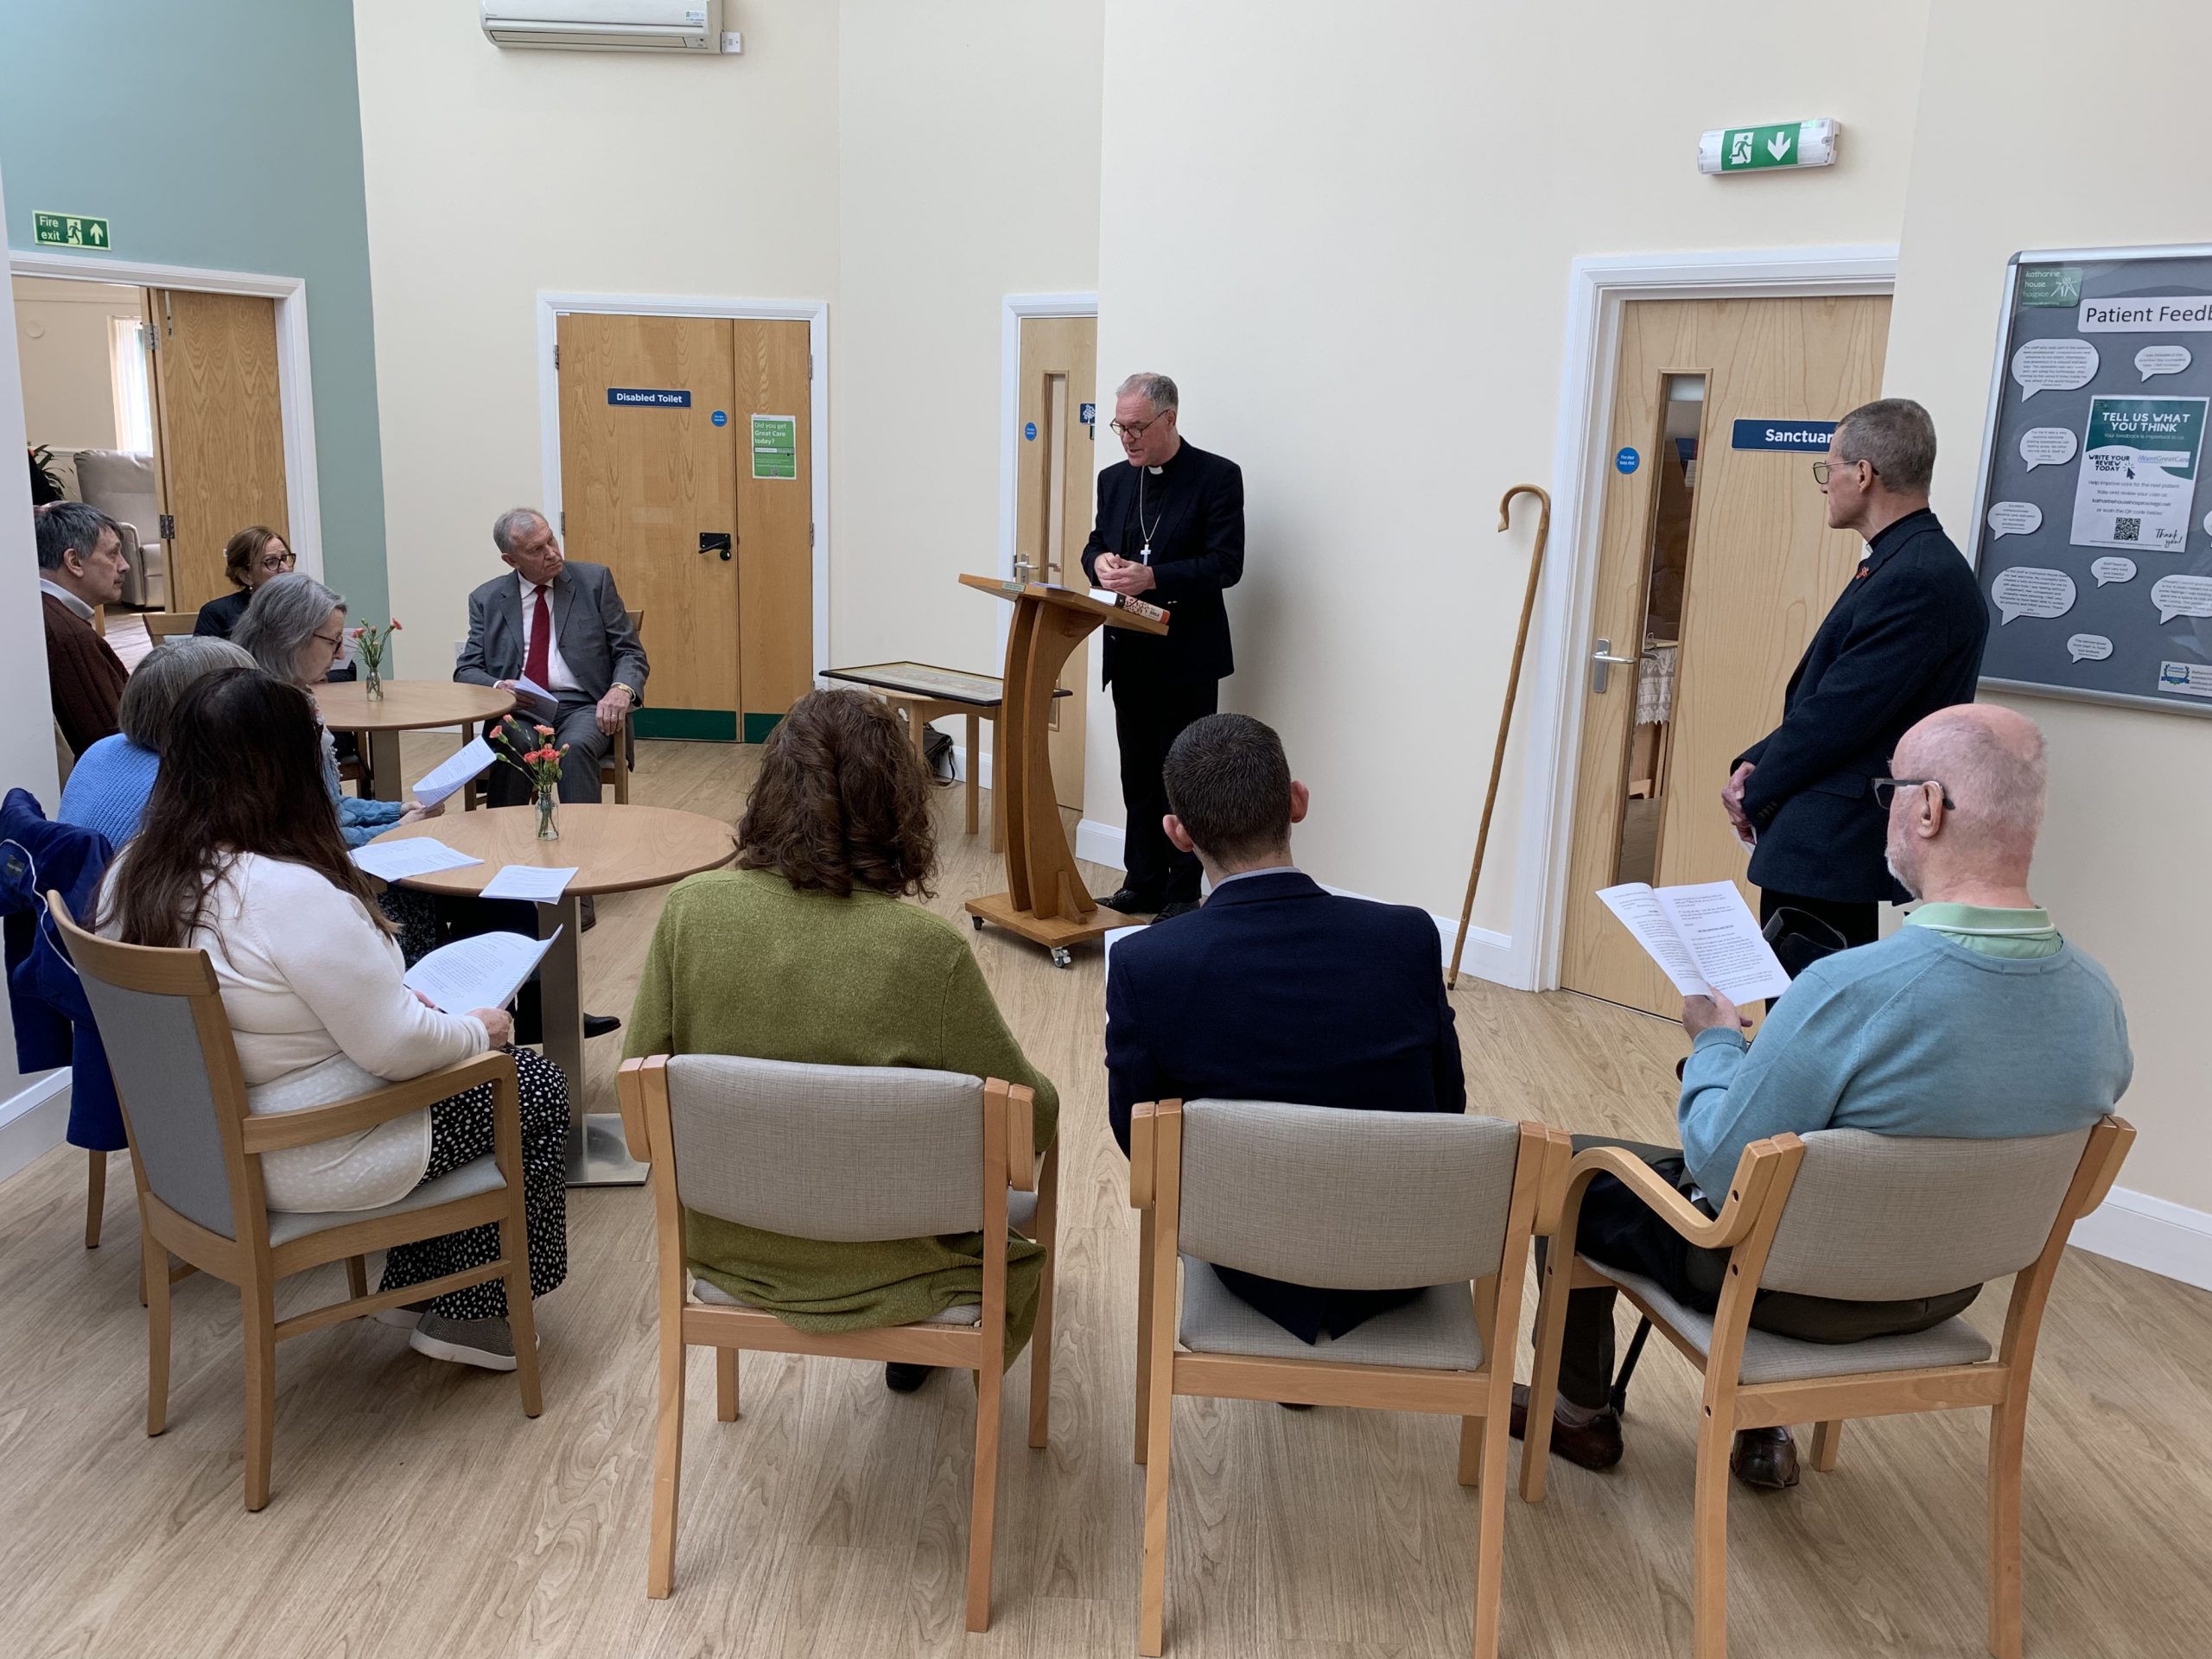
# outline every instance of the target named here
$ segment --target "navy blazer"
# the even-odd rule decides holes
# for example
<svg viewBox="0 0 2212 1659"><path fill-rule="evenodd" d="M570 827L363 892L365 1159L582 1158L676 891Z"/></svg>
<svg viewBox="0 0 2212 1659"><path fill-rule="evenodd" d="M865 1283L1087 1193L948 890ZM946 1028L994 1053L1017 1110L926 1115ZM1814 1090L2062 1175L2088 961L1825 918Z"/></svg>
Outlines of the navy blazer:
<svg viewBox="0 0 2212 1659"><path fill-rule="evenodd" d="M1989 620L1973 571L1931 512L1923 508L1885 528L1817 631L1787 685L1782 725L1737 759L1755 763L1743 804L1759 836L1747 872L1752 884L1783 893L1841 902L1904 902L1910 895L1888 873L1885 859L1887 817L1872 798L1870 781L1889 774L1895 747L1904 732L1932 712L1974 699Z"/></svg>
<svg viewBox="0 0 2212 1659"><path fill-rule="evenodd" d="M635 706L642 706L648 670L646 657L607 566L570 559L553 580L549 597L560 655L587 700L597 702L617 680L630 686ZM512 569L473 589L469 600L469 633L452 677L455 681L488 686L521 676L524 664L520 585Z"/></svg>
<svg viewBox="0 0 2212 1659"><path fill-rule="evenodd" d="M1158 1099L1234 1098L1371 1110L1465 1112L1465 1092L1453 1013L1443 984L1440 931L1425 911L1332 895L1300 871L1286 870L1240 876L1217 887L1200 909L1153 925L1116 944L1109 972L1106 1037L1111 1128L1126 1154L1133 1106ZM1367 1317L1407 1299L1404 1292L1322 1291L1217 1268L1237 1294L1309 1343L1322 1328L1341 1335Z"/></svg>
<svg viewBox="0 0 2212 1659"><path fill-rule="evenodd" d="M118 1096L97 1026L78 977L45 911L45 893L58 890L80 925L92 926L98 893L113 852L105 836L93 830L48 820L39 802L28 791L16 787L0 803L0 923L18 1072L29 1073L66 1065L73 1067L67 1141L97 1152L119 1150L127 1144Z"/></svg>
<svg viewBox="0 0 2212 1659"><path fill-rule="evenodd" d="M1161 637L1111 626L1102 631L1102 684L1121 677L1153 681L1200 682L1228 677L1235 668L1224 591L1241 581L1246 553L1243 480L1238 465L1184 441L1162 469L1175 486L1166 502L1153 498L1161 516L1153 530L1151 564L1156 586L1140 598L1170 610L1169 633ZM1141 468L1122 461L1109 466L1098 475L1094 528L1080 558L1087 580L1096 586L1096 556L1109 550L1128 559L1139 556L1141 536L1136 528Z"/></svg>

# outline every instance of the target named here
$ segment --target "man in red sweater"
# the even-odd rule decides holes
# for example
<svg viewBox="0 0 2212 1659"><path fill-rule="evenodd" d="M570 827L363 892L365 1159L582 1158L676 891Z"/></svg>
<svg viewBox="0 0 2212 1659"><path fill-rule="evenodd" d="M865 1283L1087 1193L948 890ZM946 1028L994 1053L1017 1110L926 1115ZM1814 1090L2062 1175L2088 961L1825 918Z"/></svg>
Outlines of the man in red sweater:
<svg viewBox="0 0 2212 1659"><path fill-rule="evenodd" d="M119 730L118 708L128 671L92 624L98 607L119 601L127 566L117 527L106 515L82 503L63 499L35 509L36 539L52 703L55 718L73 753L81 755L91 744Z"/></svg>

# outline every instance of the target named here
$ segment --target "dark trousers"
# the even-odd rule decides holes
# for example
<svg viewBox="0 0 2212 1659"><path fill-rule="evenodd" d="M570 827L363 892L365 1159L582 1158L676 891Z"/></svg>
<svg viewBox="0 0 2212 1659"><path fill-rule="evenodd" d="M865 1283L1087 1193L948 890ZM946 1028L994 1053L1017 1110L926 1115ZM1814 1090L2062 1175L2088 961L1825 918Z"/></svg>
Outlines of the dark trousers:
<svg viewBox="0 0 2212 1659"><path fill-rule="evenodd" d="M1597 1262L1647 1277L1683 1305L1709 1314L1716 1309L1728 1253L1693 1248L1625 1185L1609 1175L1592 1181L1580 1211L1574 1248ZM1857 1302L1764 1290L1757 1294L1750 1321L1752 1328L1808 1342L1839 1344L1928 1329L1962 1312L1978 1295L1979 1285L1937 1297L1886 1302ZM1615 1290L1608 1287L1573 1291L1568 1299L1560 1378L1560 1396L1575 1406L1594 1408L1606 1406L1615 1368ZM1694 1188L1679 1149L1599 1136L1573 1136L1576 1153L1595 1146L1619 1146L1643 1160L1688 1197ZM1694 1197L1691 1199L1709 1215L1714 1206Z"/></svg>
<svg viewBox="0 0 2212 1659"><path fill-rule="evenodd" d="M1175 849L1160 823L1168 808L1163 780L1164 760L1174 740L1190 723L1218 711L1218 680L1159 681L1128 676L1112 682L1126 823L1124 855L1126 885L1158 904L1198 900L1202 874L1196 856Z"/></svg>
<svg viewBox="0 0 2212 1659"><path fill-rule="evenodd" d="M557 793L562 802L598 803L601 798L601 769L611 747L611 737L599 730L596 721L596 700L563 693L552 724L556 728L555 746L567 746ZM485 776L486 804L496 807L527 804L531 796L527 776L502 757ZM512 721L522 731L510 733L511 741L520 742L534 734L534 724L518 709Z"/></svg>
<svg viewBox="0 0 2212 1659"><path fill-rule="evenodd" d="M1786 906L1807 912L1838 930L1850 948L1876 942L1879 935L1879 901L1844 901L1796 896L1774 890L1761 889L1759 914L1762 925L1770 920L1776 911Z"/></svg>

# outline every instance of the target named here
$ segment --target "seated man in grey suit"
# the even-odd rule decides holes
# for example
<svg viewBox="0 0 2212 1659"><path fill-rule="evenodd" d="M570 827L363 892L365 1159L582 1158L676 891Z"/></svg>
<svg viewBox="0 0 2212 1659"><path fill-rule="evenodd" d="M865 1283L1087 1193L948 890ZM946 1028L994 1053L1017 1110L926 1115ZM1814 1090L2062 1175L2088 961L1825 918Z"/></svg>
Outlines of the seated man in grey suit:
<svg viewBox="0 0 2212 1659"><path fill-rule="evenodd" d="M513 574L483 583L469 595L469 635L454 669L454 680L511 690L524 677L554 695L558 709L551 718L519 702L516 714L556 728L555 743L567 747L558 793L563 802L597 802L601 798L601 772L613 735L640 702L648 671L646 658L607 566L567 560L550 524L537 510L518 507L499 516L492 532L496 547ZM528 780L517 768L500 763L486 775L486 798L493 806L520 804L528 800Z"/></svg>

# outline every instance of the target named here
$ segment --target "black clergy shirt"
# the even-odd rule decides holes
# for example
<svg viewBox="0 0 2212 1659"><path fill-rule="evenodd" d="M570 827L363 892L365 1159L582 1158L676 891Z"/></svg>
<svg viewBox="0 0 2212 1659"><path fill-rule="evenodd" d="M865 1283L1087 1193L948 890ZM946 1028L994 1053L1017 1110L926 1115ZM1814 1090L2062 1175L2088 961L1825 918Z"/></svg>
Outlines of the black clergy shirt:
<svg viewBox="0 0 2212 1659"><path fill-rule="evenodd" d="M1095 562L1102 551L1138 561L1150 530L1150 559L1157 586L1137 597L1170 610L1169 632L1160 637L1110 626L1103 631L1103 681L1217 680L1233 673L1233 655L1223 593L1243 575L1245 542L1242 475L1236 464L1184 441L1171 459L1156 470L1118 461L1100 473L1094 528L1081 558L1090 585L1100 586Z"/></svg>

